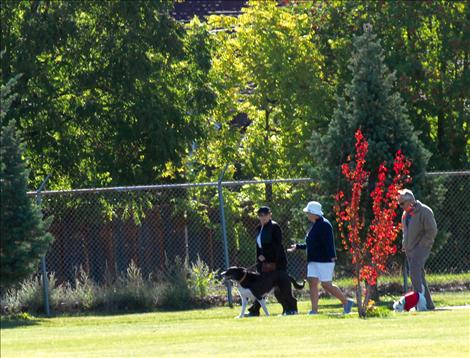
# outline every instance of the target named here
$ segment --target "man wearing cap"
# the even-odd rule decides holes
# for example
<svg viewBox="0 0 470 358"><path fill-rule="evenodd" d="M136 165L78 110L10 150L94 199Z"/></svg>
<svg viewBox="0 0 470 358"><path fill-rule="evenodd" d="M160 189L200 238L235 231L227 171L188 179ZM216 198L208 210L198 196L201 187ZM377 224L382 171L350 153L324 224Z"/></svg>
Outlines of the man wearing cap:
<svg viewBox="0 0 470 358"><path fill-rule="evenodd" d="M278 223L272 220L272 213L270 208L266 206L261 206L257 212L260 224L256 227L256 263L257 271L261 273L271 272L275 270L287 271L287 260L285 251L282 242L282 231ZM259 316L260 304L256 300L253 305L249 308L249 316ZM276 287L274 294L278 300L279 291ZM289 281L289 276L285 274L285 279ZM284 312L287 314L293 314L297 312Z"/></svg>
<svg viewBox="0 0 470 358"><path fill-rule="evenodd" d="M307 278L310 288L311 310L308 314L318 314L318 308L319 291L318 286L320 282L324 290L340 300L343 306L343 313L350 313L353 304L353 300L347 298L337 286L332 283L332 281L336 257L332 226L330 222L323 216L322 208L320 203L312 200L303 210L312 224L305 238L306 244L294 244L286 251L292 252L298 249L307 250L307 259L308 263L307 270Z"/></svg>
<svg viewBox="0 0 470 358"><path fill-rule="evenodd" d="M402 249L406 255L413 288L415 292L423 293L426 299L427 309L432 310L435 308L425 278L424 266L430 254L437 232L437 226L432 209L420 202L416 200L411 190L407 189L399 190L398 203L403 210L402 221L402 230L403 234Z"/></svg>

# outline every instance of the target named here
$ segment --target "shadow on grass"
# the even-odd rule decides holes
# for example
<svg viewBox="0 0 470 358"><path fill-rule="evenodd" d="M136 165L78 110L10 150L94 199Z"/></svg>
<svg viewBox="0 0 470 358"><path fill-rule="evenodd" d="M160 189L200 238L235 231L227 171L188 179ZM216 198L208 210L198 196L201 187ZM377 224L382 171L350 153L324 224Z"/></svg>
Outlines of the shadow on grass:
<svg viewBox="0 0 470 358"><path fill-rule="evenodd" d="M41 323L45 320L42 318L71 317L75 318L80 317L108 317L139 314L150 313L155 313L188 312L197 309L209 309L213 307L207 306L201 307L195 306L197 307L176 308L166 307L162 307L154 309L126 309L106 310L76 311L70 312L60 311L52 312L50 316L46 316L41 313L36 312L33 316L28 313L24 313L11 315L2 315L0 318L0 329L11 329L19 327L33 326Z"/></svg>
<svg viewBox="0 0 470 358"><path fill-rule="evenodd" d="M19 315L6 316L2 316L0 319L0 329L12 329L20 327L32 326L40 324L42 320L37 318L32 317L27 314L17 314Z"/></svg>

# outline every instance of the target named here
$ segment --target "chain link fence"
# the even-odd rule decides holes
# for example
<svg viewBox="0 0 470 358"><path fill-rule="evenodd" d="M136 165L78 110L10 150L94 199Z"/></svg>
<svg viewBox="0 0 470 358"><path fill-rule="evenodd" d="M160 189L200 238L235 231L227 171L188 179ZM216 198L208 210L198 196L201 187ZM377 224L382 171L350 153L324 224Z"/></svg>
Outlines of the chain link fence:
<svg viewBox="0 0 470 358"><path fill-rule="evenodd" d="M283 231L284 246L303 241L308 225L302 209L308 201L314 200L320 195L318 185L310 179L226 182L219 183L184 184L42 192L42 208L46 216L54 216L50 230L56 239L46 256L47 273L54 272L57 282L73 282L80 267L98 284L125 271L132 262L140 268L144 276L162 271L168 262L174 262L177 257L194 263L199 258L213 270L224 268L229 264L249 267L255 263L255 229L257 225L256 208L262 205L269 205L273 212L273 219L279 223ZM432 256L427 264L428 271L436 273L470 272L470 172L455 172L451 173L427 173L425 191L417 198L433 208L439 229ZM288 255L288 269L294 277L301 278L305 277L306 253L297 251ZM345 277L351 274L348 255L342 248L337 236L336 248L339 260L335 270L337 277ZM393 273L400 273L403 257L398 254L390 259L390 268ZM334 214L327 211L325 215L334 224ZM225 204L222 216L220 200Z"/></svg>

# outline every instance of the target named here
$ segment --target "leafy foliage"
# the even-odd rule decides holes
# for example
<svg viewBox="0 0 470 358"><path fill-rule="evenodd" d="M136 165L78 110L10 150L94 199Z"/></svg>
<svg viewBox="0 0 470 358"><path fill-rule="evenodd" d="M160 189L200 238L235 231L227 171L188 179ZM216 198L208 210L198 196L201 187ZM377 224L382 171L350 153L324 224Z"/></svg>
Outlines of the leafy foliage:
<svg viewBox="0 0 470 358"><path fill-rule="evenodd" d="M205 24L196 19L184 27L169 16L171 2L118 1L98 2L40 1L6 1L1 4L2 43L6 51L1 63L3 82L22 72L17 88L22 98L14 101L12 111L3 121L3 125L15 117L27 143L27 154L31 162L30 184L35 188L46 173L54 174L53 188L139 184L181 179L200 180L215 179L226 162L233 163L227 174L235 178L304 176L311 161L306 150L306 143L312 132L318 133L313 146L325 146L319 139L327 130L334 107L333 93L343 94L352 77L347 65L354 49L353 37L365 22L371 23L383 44L383 62L396 72L397 87L418 136L432 154L429 169L467 168L469 151L467 93L469 86L468 78L467 29L469 6L465 1L444 1L422 2L397 1L285 2L283 7L267 1L251 1L239 17L211 16ZM422 165L413 157L415 166Z"/></svg>
<svg viewBox="0 0 470 358"><path fill-rule="evenodd" d="M390 184L385 189L385 182L387 178L387 169L383 162L378 169L378 178L374 189L370 194L365 190L369 184L370 173L364 169L368 150L368 142L358 129L355 135L356 141L356 153L353 163L346 163L342 165L342 172L349 185L347 192L339 191L336 196L335 213L343 245L351 254L356 282L356 293L359 315L364 318L368 312L371 286L376 286L378 275L387 272L387 262L390 256L396 253L397 249L394 242L399 234L401 227L396 221L397 199L399 190L407 183L411 181L409 174L410 161L406 159L399 150L396 154L393 167L393 176ZM367 222L364 213L367 207L361 199L364 195L368 193L373 200L372 208L373 216L371 221ZM362 289L364 281L366 291L362 300Z"/></svg>
<svg viewBox="0 0 470 358"><path fill-rule="evenodd" d="M26 167L26 162L23 157L24 147L21 142L19 133L16 128L16 121L12 120L6 125L1 127L0 144L0 178L1 212L0 225L2 232L0 243L0 274L2 278L0 286L0 291L19 282L36 270L39 258L44 255L53 237L47 232L51 219L43 222L40 208L34 205L26 195L28 174ZM0 100L1 105L0 118L2 123L10 109L12 103L16 96L12 91L21 75L16 75L1 85ZM6 52L1 52L0 56L2 60Z"/></svg>
<svg viewBox="0 0 470 358"><path fill-rule="evenodd" d="M394 250L392 244L398 232L394 224L396 204L395 200L397 187L404 184L405 176L409 173L418 180L418 185L422 179L427 159L427 153L418 139L406 114L404 106L399 94L393 90L394 76L383 63L383 51L369 24L364 26L364 34L354 38L355 51L350 60L349 68L353 76L351 83L346 86L344 98L338 98L338 106L326 135L321 138L314 137L313 142L320 140L323 145L312 148L314 157L321 158L321 165L315 168L326 192L338 192L337 200L345 207L335 207L344 246L352 253L355 274L360 285L361 280L366 279L369 286L375 284L377 274L384 269L384 258ZM357 296L361 315L365 314L368 298L368 293L361 304L361 291L358 287ZM394 179L387 178L386 168L393 166L395 171ZM356 151L355 169L349 167L354 146ZM352 143L349 133L356 133L356 144ZM384 199L383 192L384 185L388 185L388 194ZM346 245L345 230L349 232L349 245ZM411 163L404 159L402 153L411 159ZM345 198L345 192L350 192L349 196ZM344 175L345 179L341 179L340 172ZM343 227L346 221L349 227Z"/></svg>
<svg viewBox="0 0 470 358"><path fill-rule="evenodd" d="M35 1L2 3L2 34L8 55L2 63L4 77L14 73L23 73L18 89L23 99L14 103L11 116L16 118L28 144L28 154L32 159L32 181L35 185L45 172L53 174L55 188L154 183L164 172L167 163L178 163L189 150L191 142L203 135L203 117L213 100L213 95L207 83L206 75L210 65L206 43L207 33L202 26L193 26L186 35L182 26L169 16L169 3L156 1L66 2Z"/></svg>
<svg viewBox="0 0 470 358"><path fill-rule="evenodd" d="M410 120L419 138L432 154L428 169L451 169L468 168L470 150L467 94L469 87L468 24L470 13L469 3L465 1L427 1L413 2L401 0L393 1L346 1L324 2L300 2L296 8L299 12L308 14L313 28L318 35L313 39L325 61L325 77L335 86L337 93L342 94L353 76L348 69L350 55L354 51L353 38L365 23L370 23L381 40L385 64L396 72L397 88L407 108Z"/></svg>
<svg viewBox="0 0 470 358"><path fill-rule="evenodd" d="M20 142L20 137L16 127L16 122L12 119L7 126L3 127L0 140L0 190L2 203L0 225L2 230L0 255L1 290L19 282L37 270L39 260L46 252L53 238L47 231L52 218L43 220L40 208L32 203L31 199L26 195L28 172L23 155L23 148Z"/></svg>
<svg viewBox="0 0 470 358"><path fill-rule="evenodd" d="M75 272L75 279L73 283L65 282L60 284L53 273L48 275L49 282L51 310L55 313L67 313L97 311L108 312L153 310L157 308L168 309L187 309L214 304L213 297L221 293L221 286L215 275L201 259L191 267L178 258L172 263L167 263L166 270L159 273L157 278L152 275L144 277L138 266L132 260L126 270L115 280L109 278L103 283L99 284L91 279L86 271L80 267ZM42 276L30 276L18 285L7 290L1 297L1 314L16 314L22 312L40 313L44 309L43 296ZM223 302L224 298L220 298L217 302Z"/></svg>
<svg viewBox="0 0 470 358"><path fill-rule="evenodd" d="M190 287L194 293L195 297L202 299L208 294L214 282L216 282L215 273L210 270L207 264L198 257L197 261L191 265L191 269L189 273L189 283Z"/></svg>
<svg viewBox="0 0 470 358"><path fill-rule="evenodd" d="M374 170L384 162L386 167L391 167L394 159L394 154L399 150L413 162L410 172L414 180L418 193L422 184L425 168L429 155L418 138L406 114L406 110L399 94L393 88L395 77L383 63L384 59L382 47L370 27L366 27L363 35L355 37L354 44L355 50L350 59L350 64L349 68L353 76L351 83L346 86L343 98L338 96L338 104L327 132L324 136L313 135L311 149L314 159L318 160L318 165L312 168L312 174L321 180L323 190L327 193L335 193L346 185L341 178L341 163L347 162L347 156L355 150L351 133L355 133L358 128L368 140L369 149L364 169L370 172L370 183L376 182L378 173ZM368 221L372 216L372 203L366 205L369 209L365 214ZM365 192L370 193L374 188L369 184ZM370 195L366 195L364 200L371 201ZM330 203L331 197L327 196L326 203Z"/></svg>
<svg viewBox="0 0 470 358"><path fill-rule="evenodd" d="M190 159L196 178L216 178L226 163L231 164L226 175L237 178L300 176L308 159L304 145L312 130L325 120L328 100L328 87L321 83L321 59L312 42L313 37L307 16L297 16L287 8L278 8L274 2L252 1L239 17L210 16L208 23L213 32L213 65L210 75L217 97L217 104L211 113L211 126L208 130L207 140L200 142L198 148Z"/></svg>

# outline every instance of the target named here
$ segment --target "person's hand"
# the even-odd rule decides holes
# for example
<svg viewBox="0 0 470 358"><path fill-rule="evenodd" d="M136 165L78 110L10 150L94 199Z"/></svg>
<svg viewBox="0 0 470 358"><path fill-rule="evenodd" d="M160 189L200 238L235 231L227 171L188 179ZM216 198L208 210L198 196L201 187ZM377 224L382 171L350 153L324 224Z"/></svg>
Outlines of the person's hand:
<svg viewBox="0 0 470 358"><path fill-rule="evenodd" d="M405 253L406 251L404 247L402 247L401 251Z"/></svg>
<svg viewBox="0 0 470 358"><path fill-rule="evenodd" d="M294 252L296 249L296 244L294 244L290 246L287 250L287 252Z"/></svg>
<svg viewBox="0 0 470 358"><path fill-rule="evenodd" d="M331 258L331 262L335 262L337 258L336 257L332 257L334 258Z"/></svg>
<svg viewBox="0 0 470 358"><path fill-rule="evenodd" d="M259 261L263 262L264 260L265 262L265 258L264 255L259 255L258 257Z"/></svg>

